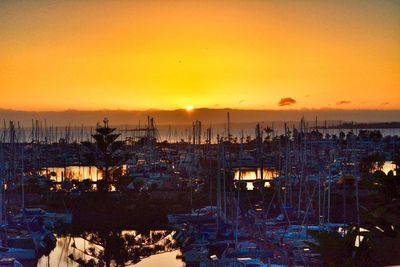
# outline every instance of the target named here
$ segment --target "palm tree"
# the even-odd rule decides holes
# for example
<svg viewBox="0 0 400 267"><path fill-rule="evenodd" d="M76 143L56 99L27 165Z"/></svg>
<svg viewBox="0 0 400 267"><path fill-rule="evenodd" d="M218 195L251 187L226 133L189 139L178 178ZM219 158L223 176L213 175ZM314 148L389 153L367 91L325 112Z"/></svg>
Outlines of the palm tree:
<svg viewBox="0 0 400 267"><path fill-rule="evenodd" d="M310 232L309 234L315 239L316 243L310 242L305 242L314 250L321 255L321 259L325 267L326 266L355 266L356 264L355 255L356 257L357 250L355 246L356 239L359 232L357 227L350 227L343 236L338 232L334 231L330 232Z"/></svg>
<svg viewBox="0 0 400 267"><path fill-rule="evenodd" d="M398 264L400 261L400 256L399 252L400 242L400 181L399 176L390 171L387 175L382 171L378 170L370 178L363 180L365 187L376 193L368 196L367 203L370 207L361 206L361 224L358 226L350 225L343 236L336 232L309 233L317 242L308 244L321 254L321 258L325 266L382 266Z"/></svg>

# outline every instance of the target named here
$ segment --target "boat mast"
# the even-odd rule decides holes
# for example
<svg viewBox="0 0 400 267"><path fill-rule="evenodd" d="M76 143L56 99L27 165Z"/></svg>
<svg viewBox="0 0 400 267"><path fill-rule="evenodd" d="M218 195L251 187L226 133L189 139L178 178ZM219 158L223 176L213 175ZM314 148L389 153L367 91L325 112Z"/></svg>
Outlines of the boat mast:
<svg viewBox="0 0 400 267"><path fill-rule="evenodd" d="M263 163L262 146L262 137L261 132L260 125L261 124L257 123L256 128L256 147L257 159L259 163L260 169L260 179L263 180ZM258 177L255 178L258 179Z"/></svg>
<svg viewBox="0 0 400 267"><path fill-rule="evenodd" d="M227 112L227 118L228 122L227 129L228 141L230 144L231 140L231 125L230 118L230 114L231 113Z"/></svg>
<svg viewBox="0 0 400 267"><path fill-rule="evenodd" d="M225 151L225 147L222 143L222 152L223 176L223 202L224 206L223 209L224 215L223 213L224 218L224 222L226 225L227 221L227 205L226 188L226 166Z"/></svg>
<svg viewBox="0 0 400 267"><path fill-rule="evenodd" d="M25 199L24 182L24 147L22 144L21 149L21 179L22 201L22 210L26 209L25 208Z"/></svg>
<svg viewBox="0 0 400 267"><path fill-rule="evenodd" d="M286 143L285 154L285 184L284 201L284 207L286 210L287 202L287 191L289 182L288 179L289 179L288 172L288 166L289 148L289 139L287 125L285 122L284 126L285 130L285 139Z"/></svg>
<svg viewBox="0 0 400 267"><path fill-rule="evenodd" d="M356 138L353 131L353 123L352 125L352 130L351 128L352 136L352 150L351 155L353 163L352 168L352 174L356 184L356 205L357 227L361 226L360 225L359 205L359 188L358 183L359 185L359 180L357 176L356 178L356 165L355 146ZM358 236L359 238L359 235Z"/></svg>
<svg viewBox="0 0 400 267"><path fill-rule="evenodd" d="M331 184L331 164L329 165L328 176L328 198L327 202L328 207L327 218L327 222L329 225L330 221L330 200L331 196L330 192Z"/></svg>
<svg viewBox="0 0 400 267"><path fill-rule="evenodd" d="M299 183L298 202L298 218L300 218L301 204L301 199L303 182L305 179L305 159L306 145L305 141L306 139L305 126L305 122L304 117L302 117L301 122L301 127L300 125L301 133L300 147L301 151L301 174L299 178L300 179Z"/></svg>
<svg viewBox="0 0 400 267"><path fill-rule="evenodd" d="M216 189L217 195L217 231L219 231L220 221L221 216L222 218L221 211L222 207L221 198L221 159L222 161L221 152L222 154L221 150L220 137L221 136L217 135L218 154L217 175L217 191Z"/></svg>
<svg viewBox="0 0 400 267"><path fill-rule="evenodd" d="M238 188L237 186L238 192L237 196L236 215L236 221L235 238L235 242L237 245L238 241L238 235L239 229L238 231L239 225L239 221L240 203L240 196L242 177L242 163L243 145L243 131L242 129L241 136L240 150L239 161L239 167L238 184L237 182Z"/></svg>

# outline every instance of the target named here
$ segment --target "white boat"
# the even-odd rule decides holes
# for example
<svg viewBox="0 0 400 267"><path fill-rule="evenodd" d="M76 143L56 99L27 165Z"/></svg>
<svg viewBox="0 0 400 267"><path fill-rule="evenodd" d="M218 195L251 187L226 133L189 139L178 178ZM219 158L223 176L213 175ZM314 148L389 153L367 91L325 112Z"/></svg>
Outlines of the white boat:
<svg viewBox="0 0 400 267"><path fill-rule="evenodd" d="M22 215L26 218L30 219L33 218L39 218L39 217L43 218L44 222L45 223L54 224L58 222L60 222L64 224L71 224L72 222L72 213L58 213L48 212L40 208L24 208L23 210L23 214L20 215Z"/></svg>
<svg viewBox="0 0 400 267"><path fill-rule="evenodd" d="M169 214L167 217L170 224L182 223L187 222L196 221L201 222L199 221L214 219L216 218L216 214L217 208L216 206L207 206L200 209L197 209L190 213L180 214Z"/></svg>

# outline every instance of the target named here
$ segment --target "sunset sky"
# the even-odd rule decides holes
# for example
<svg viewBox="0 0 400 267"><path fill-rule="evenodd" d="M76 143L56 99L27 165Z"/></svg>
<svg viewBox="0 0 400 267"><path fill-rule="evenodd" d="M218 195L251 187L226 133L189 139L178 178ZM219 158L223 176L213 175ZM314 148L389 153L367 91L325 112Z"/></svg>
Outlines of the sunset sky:
<svg viewBox="0 0 400 267"><path fill-rule="evenodd" d="M76 109L85 110L108 109L177 109L191 106L195 108L288 109L319 108L346 109L400 109L400 1L210 1L10 1L0 1L0 108L23 110L57 110Z"/></svg>

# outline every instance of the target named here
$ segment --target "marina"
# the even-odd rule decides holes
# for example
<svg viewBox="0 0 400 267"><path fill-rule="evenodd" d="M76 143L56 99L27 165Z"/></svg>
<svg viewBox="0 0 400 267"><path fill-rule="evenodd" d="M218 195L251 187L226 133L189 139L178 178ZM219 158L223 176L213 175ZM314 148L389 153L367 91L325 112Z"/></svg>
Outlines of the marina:
<svg viewBox="0 0 400 267"><path fill-rule="evenodd" d="M319 237L325 234L345 238L349 231L358 231L365 221L359 207L371 207L378 191L365 182L378 175L396 177L397 152L400 142L397 136L382 136L378 130L341 133L337 136L326 131L324 135L316 128L307 128L303 118L295 129L286 128L285 135L274 136L272 129L255 124L255 138L233 135L212 137L212 128L205 129L203 140L199 121L193 124L190 142L162 143L155 134L154 118L149 119L142 137L132 143L129 137L122 141L116 128L112 128L107 120L97 126L92 141L65 143L19 142L12 121L2 135L1 152L4 163L1 173L6 174L3 211L7 211L5 230L6 255L18 260L25 266L95 266L103 264L116 264L120 261L130 265L151 262L159 253L178 256L179 260L170 256L168 262L172 266L247 266L324 266L324 260ZM110 237L125 243L132 239L124 236L127 231L118 230L132 227L146 232L157 227L171 230L167 245L163 249L143 251L149 241L122 248L125 254L112 254L105 256L111 248L103 246ZM366 237L360 232L357 242L358 248ZM103 202L103 206L95 207L98 200ZM26 159L36 158L30 165ZM37 208L38 204L51 212ZM127 232L140 237L136 231Z"/></svg>
<svg viewBox="0 0 400 267"><path fill-rule="evenodd" d="M57 0L14 1L4 0L0 2L0 267L337 267L400 267L400 0L331 1L231 0L188 0L170 1L150 0L79 1Z"/></svg>

